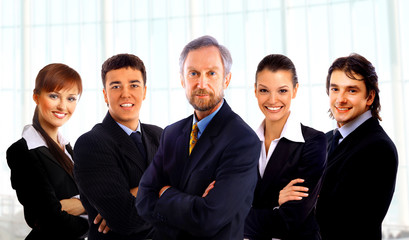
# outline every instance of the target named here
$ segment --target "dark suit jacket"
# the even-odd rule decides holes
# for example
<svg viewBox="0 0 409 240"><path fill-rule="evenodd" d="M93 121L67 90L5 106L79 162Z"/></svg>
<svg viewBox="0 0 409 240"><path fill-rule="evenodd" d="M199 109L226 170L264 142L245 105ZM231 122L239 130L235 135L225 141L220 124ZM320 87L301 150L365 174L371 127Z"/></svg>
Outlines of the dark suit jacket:
<svg viewBox="0 0 409 240"><path fill-rule="evenodd" d="M82 135L77 141L74 148L75 160L74 172L81 194L81 199L88 213L90 226L89 239L113 239L117 240L122 239L145 239L151 230L151 226L141 219L138 215L135 206L135 198L130 194L130 189L138 186L141 177L154 155L159 144L159 140L162 129L154 125L141 124L142 136L146 151L148 161L144 160L132 139L126 133L114 120L108 112L103 122L94 126L92 130ZM99 224L92 224L94 219L99 212L104 219L111 230L106 234L99 233L98 228Z"/></svg>
<svg viewBox="0 0 409 240"><path fill-rule="evenodd" d="M328 156L326 171L322 188L317 206L317 218L320 226L323 239L381 239L381 224L388 210L394 190L398 163L398 155L394 144L381 127L377 119L371 118L362 124L341 142L332 154ZM332 141L332 131L327 133L328 147Z"/></svg>
<svg viewBox="0 0 409 240"><path fill-rule="evenodd" d="M20 140L11 145L7 151L7 161L11 171L11 182L12 186L16 191L18 199L24 208L24 214L27 224L33 229L26 239L36 239L40 240L55 239L78 239L88 231L88 225L86 219L76 216L71 215L64 211L61 211L61 205L59 201L63 199L68 199L79 194L76 184L71 174L67 173L52 155L47 147L39 147L34 149L28 150L26 139L22 138ZM66 145L67 150L73 157L71 147Z"/></svg>
<svg viewBox="0 0 409 240"><path fill-rule="evenodd" d="M283 138L279 141L267 165L263 178L259 177L254 196L253 205L246 220L245 231L245 236L250 239L269 239L274 238L299 240L314 239L320 239L319 234L319 228L315 216L315 210L316 202L321 186L321 180L324 172L326 160L326 141L325 134L308 127L300 125L305 143L293 142ZM309 188L309 196L299 201L290 201L280 206L279 209L272 209L278 205L279 193L289 182L296 178L301 178L306 181L301 185Z"/></svg>
<svg viewBox="0 0 409 240"><path fill-rule="evenodd" d="M260 141L252 129L224 102L221 108L208 125L197 142L190 156L188 152L189 146L189 138L192 127L192 116L168 126L163 133L158 151L152 163L142 177L137 198L137 208L142 217L155 226L155 239L220 239L224 240L235 239L243 239L243 233L244 221L252 202L254 189L257 179L256 168L260 150ZM202 195L213 180L217 181L214 187L204 199ZM158 194L161 188L167 185L173 186L164 192L159 199Z"/></svg>

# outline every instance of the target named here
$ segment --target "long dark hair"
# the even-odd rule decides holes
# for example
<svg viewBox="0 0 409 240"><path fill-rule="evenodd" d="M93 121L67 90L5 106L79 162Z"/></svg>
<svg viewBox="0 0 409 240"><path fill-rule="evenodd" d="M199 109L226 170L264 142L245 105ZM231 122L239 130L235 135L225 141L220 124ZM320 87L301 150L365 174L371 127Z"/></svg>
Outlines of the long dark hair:
<svg viewBox="0 0 409 240"><path fill-rule="evenodd" d="M58 91L66 87L74 86L76 85L80 95L82 92L82 81L80 75L73 69L66 65L58 63L54 63L46 66L40 70L36 78L35 88L33 91L34 94L39 94L43 91L49 92L54 91ZM54 157L68 173L72 175L73 171L73 163L71 160L59 146L46 132L41 125L39 121L38 105L35 109L32 122L33 126L41 135L44 139L47 145L50 152Z"/></svg>

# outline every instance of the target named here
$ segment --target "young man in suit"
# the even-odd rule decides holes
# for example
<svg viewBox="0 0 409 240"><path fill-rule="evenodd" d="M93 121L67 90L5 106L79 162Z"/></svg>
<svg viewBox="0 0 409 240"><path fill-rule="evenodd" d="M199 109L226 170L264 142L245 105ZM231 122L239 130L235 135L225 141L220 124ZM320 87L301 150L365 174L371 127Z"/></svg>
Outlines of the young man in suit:
<svg viewBox="0 0 409 240"><path fill-rule="evenodd" d="M118 54L105 61L102 67L103 94L109 110L102 123L95 125L92 130L82 135L75 144L75 166L74 171L75 177L78 182L82 202L89 215L90 230L88 240L99 239L145 239L150 237L152 233L152 227L138 215L135 205L135 199L142 174L150 163L157 150L162 129L156 126L140 123L139 112L146 95L146 73L144 64L138 57L130 54Z"/></svg>
<svg viewBox="0 0 409 240"><path fill-rule="evenodd" d="M231 77L230 69L232 61L229 51L223 46L218 44L217 40L209 36L204 36L194 40L185 46L180 57L180 72L181 82L190 103L194 108L194 114L167 127L163 132L159 148L152 163L145 172L141 180L136 203L137 209L141 216L154 225L155 233L154 239L243 239L244 221L252 202L253 193L257 180L257 163L260 152L260 141L252 129L235 113L231 109L224 99L224 90L228 87Z"/></svg>
<svg viewBox="0 0 409 240"><path fill-rule="evenodd" d="M327 78L326 87L330 102L330 116L336 120L338 128L327 133L327 166L322 188L317 202L317 217L321 230L322 239L381 239L381 225L389 207L394 192L398 161L398 155L394 144L379 124L380 101L379 97L378 78L373 65L365 58L357 54L353 54L349 56L336 59L329 69ZM293 196L298 195L295 190Z"/></svg>

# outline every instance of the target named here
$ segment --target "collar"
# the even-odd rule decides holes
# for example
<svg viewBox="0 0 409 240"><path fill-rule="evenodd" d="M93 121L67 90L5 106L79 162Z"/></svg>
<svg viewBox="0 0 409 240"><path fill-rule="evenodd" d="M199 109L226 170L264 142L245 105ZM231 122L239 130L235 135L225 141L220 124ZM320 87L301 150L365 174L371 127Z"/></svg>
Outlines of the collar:
<svg viewBox="0 0 409 240"><path fill-rule="evenodd" d="M138 125L138 126L136 130L136 131L133 130L129 128L124 125L123 125L118 122L116 122L126 133L129 137L133 132L138 132L142 135L141 128L141 124L139 120Z"/></svg>
<svg viewBox="0 0 409 240"><path fill-rule="evenodd" d="M41 135L31 124L25 126L22 133L22 137L26 140L27 144L29 150L44 146L48 148L44 138ZM69 141L64 138L60 132L57 133L57 138L60 144L65 145L69 144Z"/></svg>
<svg viewBox="0 0 409 240"><path fill-rule="evenodd" d="M200 138L200 136L203 132L207 126L214 117L218 112L220 110L224 103L224 99L221 101L223 101L222 103L217 110L212 113L201 120L199 121L198 122L195 116L195 114L193 114L193 122L192 127L196 122L197 124L199 129L198 134L198 138Z"/></svg>
<svg viewBox="0 0 409 240"><path fill-rule="evenodd" d="M301 126L300 122L296 119L294 115L290 112L290 114L286 122L279 138L277 139L285 138L293 142L300 142L304 144L305 140L302 133ZM256 129L256 133L261 141L265 141L264 133L265 125L265 119L264 119L257 130Z"/></svg>
<svg viewBox="0 0 409 240"><path fill-rule="evenodd" d="M371 110L368 110L359 116L355 119L350 122L346 123L345 125L340 128L336 128L339 130L343 140L345 138L363 123L367 120L372 117ZM335 128L334 132L336 130Z"/></svg>

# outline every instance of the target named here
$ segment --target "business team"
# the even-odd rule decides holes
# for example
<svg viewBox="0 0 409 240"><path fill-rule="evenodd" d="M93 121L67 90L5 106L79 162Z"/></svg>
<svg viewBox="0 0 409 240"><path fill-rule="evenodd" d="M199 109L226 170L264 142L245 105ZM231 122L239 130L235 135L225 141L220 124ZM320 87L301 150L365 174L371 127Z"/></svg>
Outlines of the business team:
<svg viewBox="0 0 409 240"><path fill-rule="evenodd" d="M68 141L53 137L50 143L29 144L39 127L23 131L23 140L14 145L7 151L7 158L12 174L12 183L25 210L26 221L34 231L25 239L80 239L86 235L85 219L77 216L88 213L88 239L329 239L381 239L381 224L389 206L395 186L398 158L395 146L379 124L380 99L376 72L369 61L357 54L337 59L330 68L327 79L327 91L330 101L330 115L337 121L338 129L325 135L298 122L290 111L291 100L296 96L299 85L294 65L285 55L267 55L260 63L256 73L255 94L265 119L256 134L230 107L224 97L224 91L230 84L232 59L228 49L211 36L204 36L187 43L180 56L180 80L187 99L194 109L193 114L163 129L157 126L141 123L139 113L147 91L145 66L138 57L130 54L118 54L106 60L102 66L103 95L109 110L103 121L77 140L72 155ZM68 85L49 86L44 93L56 92L61 101L52 108L38 101L41 91L33 95L39 109L40 123L48 135L56 136L57 130L69 117L74 110L61 100L79 96L82 88L71 80L80 78L55 76L55 78L68 79ZM33 211L31 190L21 181L22 175L38 174L54 176L57 170L67 175L66 180L47 178L51 182L37 181L30 184L50 186L54 192L72 188L68 194L53 197L53 207L69 220L59 222L42 220L41 211ZM54 148L63 149L44 160L38 152ZM75 234L56 234L56 229L70 229L76 225ZM21 167L21 160L29 157L34 159L23 163L34 167L29 170ZM65 119L48 131L49 123L56 119ZM79 194L81 201L73 196ZM376 197L367 198L376 193Z"/></svg>

